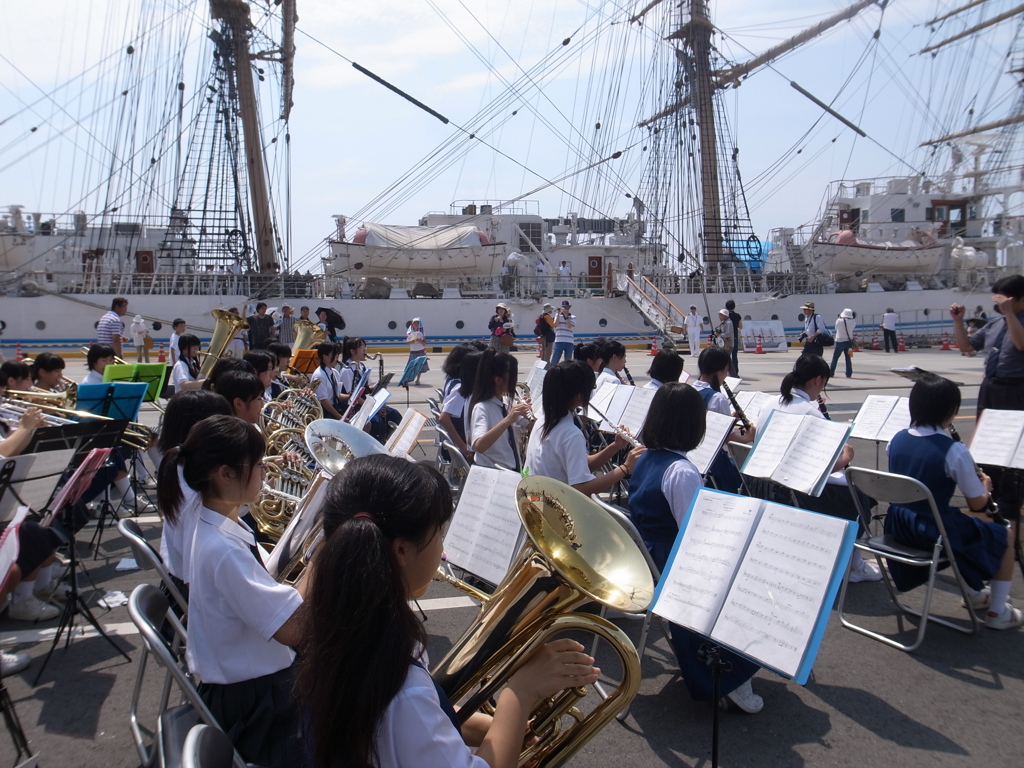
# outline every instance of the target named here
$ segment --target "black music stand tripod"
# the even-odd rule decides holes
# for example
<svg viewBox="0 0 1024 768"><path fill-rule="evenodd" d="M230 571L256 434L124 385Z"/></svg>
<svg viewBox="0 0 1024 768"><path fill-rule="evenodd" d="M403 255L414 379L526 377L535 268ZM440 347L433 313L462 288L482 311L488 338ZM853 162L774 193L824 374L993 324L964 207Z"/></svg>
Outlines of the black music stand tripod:
<svg viewBox="0 0 1024 768"><path fill-rule="evenodd" d="M50 648L40 667L33 684L38 685L42 675L64 632L66 631L65 647L69 647L73 634L76 615L80 615L120 654L128 661L132 661L128 653L119 647L100 625L78 591L76 541L74 531L74 517L71 503L65 505L61 512L63 522L68 538L69 563L68 568L70 588L59 623Z"/></svg>

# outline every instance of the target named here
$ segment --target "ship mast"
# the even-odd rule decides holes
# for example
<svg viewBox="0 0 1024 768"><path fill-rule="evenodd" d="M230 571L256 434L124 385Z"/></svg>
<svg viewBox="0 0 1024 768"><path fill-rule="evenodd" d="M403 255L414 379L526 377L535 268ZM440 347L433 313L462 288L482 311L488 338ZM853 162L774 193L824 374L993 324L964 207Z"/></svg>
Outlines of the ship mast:
<svg viewBox="0 0 1024 768"><path fill-rule="evenodd" d="M275 250L269 194L262 154L262 142L253 77L252 57L249 50L249 31L251 27L248 4L239 0L210 0L211 16L220 20L230 29L234 67L234 84L238 101L239 115L243 128L245 159L252 211L257 265L260 273L276 273L281 270Z"/></svg>

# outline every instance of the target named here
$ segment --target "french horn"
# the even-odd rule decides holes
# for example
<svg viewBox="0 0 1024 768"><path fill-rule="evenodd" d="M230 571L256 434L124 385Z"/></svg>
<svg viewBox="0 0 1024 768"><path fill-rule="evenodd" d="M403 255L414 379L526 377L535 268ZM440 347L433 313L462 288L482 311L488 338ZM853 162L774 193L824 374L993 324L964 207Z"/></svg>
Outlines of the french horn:
<svg viewBox="0 0 1024 768"><path fill-rule="evenodd" d="M576 705L586 694L586 688L567 689L540 703L531 715L530 736L520 756L519 766L561 766L634 698L641 683L640 659L628 637L615 625L599 616L571 611L591 600L626 613L643 613L652 601L655 585L644 555L617 522L595 502L566 484L541 476L523 478L516 490L517 509L529 539L493 595L486 595L439 570L439 579L451 583L481 602L480 614L430 674L454 703L462 702L458 715L463 722L490 701L518 668L544 643L567 632L585 631L604 639L618 656L622 669L622 681L598 706L584 715Z"/></svg>

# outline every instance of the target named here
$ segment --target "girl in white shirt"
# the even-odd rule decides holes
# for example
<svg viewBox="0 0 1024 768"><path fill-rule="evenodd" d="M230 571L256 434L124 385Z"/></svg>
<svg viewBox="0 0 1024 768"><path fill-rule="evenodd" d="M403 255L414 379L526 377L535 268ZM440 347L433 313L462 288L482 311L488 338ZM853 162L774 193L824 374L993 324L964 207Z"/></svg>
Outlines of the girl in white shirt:
<svg viewBox="0 0 1024 768"><path fill-rule="evenodd" d="M200 374L200 367L198 359L201 348L201 343L197 336L190 334L185 334L179 338L178 346L179 350L179 359L172 370L171 383L176 392L195 387L181 386L186 383L198 381Z"/></svg>
<svg viewBox="0 0 1024 768"><path fill-rule="evenodd" d="M525 463L531 474L549 477L572 486L582 493L589 495L607 490L617 482L628 479L636 461L645 449L639 446L628 453L624 462L597 477L592 471L605 465L619 452L630 445L619 435L600 452L588 456L586 440L574 416L576 410L587 405L594 382L594 372L583 361L565 361L546 371L543 395L543 417L535 426L530 436Z"/></svg>
<svg viewBox="0 0 1024 768"><path fill-rule="evenodd" d="M277 583L266 570L257 552L253 531L239 520L239 506L257 501L267 468L262 459L266 444L256 428L234 417L218 415L202 420L191 429L185 442L167 453L160 467L159 491L160 507L169 519L176 520L185 502L178 476L179 467L186 485L201 496L196 527L191 546L191 560L187 660L190 671L201 680L198 691L245 761L280 768L304 764L301 737L301 721L291 695L293 650L300 642L302 596L295 588Z"/></svg>
<svg viewBox="0 0 1024 768"><path fill-rule="evenodd" d="M471 420L467 442L475 453L475 463L490 469L498 465L517 471L521 469L522 462L518 447L521 429L528 427L527 415L532 411L528 402L516 403L510 408L505 405L504 398L514 394L518 371L516 359L510 354L489 349L481 355L471 402Z"/></svg>
<svg viewBox="0 0 1024 768"><path fill-rule="evenodd" d="M103 383L104 371L107 365L115 363L115 351L111 345L103 344L92 344L87 353L87 367L89 372L82 380L81 384L90 384Z"/></svg>
<svg viewBox="0 0 1024 768"><path fill-rule="evenodd" d="M493 720L474 713L460 728L455 710L424 667L425 631L409 603L426 592L441 560L443 531L453 512L447 482L432 468L382 454L353 459L331 482L322 508L324 540L314 558L308 591L308 644L300 662L297 696L307 708L307 735L313 768L333 768L338 765L395 768L411 766L444 766L455 768L512 768L517 765L529 713L536 702L567 687L594 682L599 672L581 645L568 638L548 643L513 676L498 697ZM478 746L475 756L466 744Z"/></svg>
<svg viewBox="0 0 1024 768"><path fill-rule="evenodd" d="M183 501L173 514L163 514L163 525L160 543L160 555L176 586L187 601L189 576L186 559L190 560L192 540L198 519L199 494L189 487L179 470L178 479ZM200 421L212 415L231 416L231 408L225 398L211 391L203 390L193 390L175 394L168 402L157 446L161 455L165 455L185 442L191 428Z"/></svg>

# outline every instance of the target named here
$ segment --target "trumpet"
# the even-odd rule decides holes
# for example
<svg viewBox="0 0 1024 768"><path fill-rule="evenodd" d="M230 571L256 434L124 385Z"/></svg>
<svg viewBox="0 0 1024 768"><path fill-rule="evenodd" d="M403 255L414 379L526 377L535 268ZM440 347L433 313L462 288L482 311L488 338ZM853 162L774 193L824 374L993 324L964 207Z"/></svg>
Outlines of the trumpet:
<svg viewBox="0 0 1024 768"><path fill-rule="evenodd" d="M38 406L25 403L21 401L4 398L0 398L0 420L13 429L17 428L21 419L29 409ZM42 412L42 420L45 426L61 426L77 422L73 420Z"/></svg>

